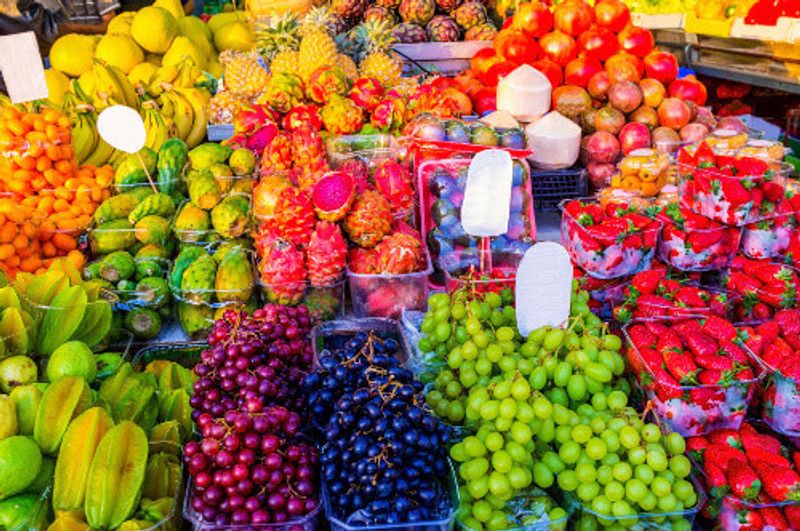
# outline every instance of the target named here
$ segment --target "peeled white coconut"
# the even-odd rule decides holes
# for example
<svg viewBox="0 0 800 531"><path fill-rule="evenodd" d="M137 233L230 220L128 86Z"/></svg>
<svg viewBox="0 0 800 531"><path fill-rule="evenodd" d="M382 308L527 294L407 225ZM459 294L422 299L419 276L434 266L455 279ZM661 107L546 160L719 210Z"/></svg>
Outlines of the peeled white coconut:
<svg viewBox="0 0 800 531"><path fill-rule="evenodd" d="M580 152L581 128L556 110L547 114L526 128L529 149L533 151L532 160L537 167L548 169L561 169L571 167L577 160Z"/></svg>
<svg viewBox="0 0 800 531"><path fill-rule="evenodd" d="M550 108L552 87L547 77L530 65L523 64L499 81L496 94L497 110L507 111L518 121L526 123L534 121L548 112Z"/></svg>

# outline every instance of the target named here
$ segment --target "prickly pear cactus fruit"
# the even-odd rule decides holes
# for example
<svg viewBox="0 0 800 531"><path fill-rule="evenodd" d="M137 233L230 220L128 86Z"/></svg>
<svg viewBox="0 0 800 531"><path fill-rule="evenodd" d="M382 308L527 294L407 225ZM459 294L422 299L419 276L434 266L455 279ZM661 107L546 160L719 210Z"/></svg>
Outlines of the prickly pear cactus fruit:
<svg viewBox="0 0 800 531"><path fill-rule="evenodd" d="M118 219L112 221L106 222L96 227L90 234L90 243L93 253L100 255L104 255L113 252L127 249L133 246L136 242L136 236L131 223L126 219Z"/></svg>
<svg viewBox="0 0 800 531"><path fill-rule="evenodd" d="M173 199L170 195L163 193L158 193L147 196L129 215L128 218L129 223L134 225L144 217L154 215L164 217L168 217L175 213L175 203Z"/></svg>
<svg viewBox="0 0 800 531"><path fill-rule="evenodd" d="M183 274L197 259L208 254L203 248L195 246L186 246L179 254L176 258L169 276L169 283L171 292L175 295L181 296Z"/></svg>
<svg viewBox="0 0 800 531"><path fill-rule="evenodd" d="M55 511L68 511L79 510L83 508L86 491L86 483L97 448L103 438L114 425L113 419L103 408L93 407L80 415L71 422L64 436L57 460L53 485L53 507Z"/></svg>
<svg viewBox="0 0 800 531"><path fill-rule="evenodd" d="M188 148L185 142L178 138L171 138L163 143L158 153L157 167L158 177L158 187L161 192L169 194L173 192L177 187L178 182L188 160Z"/></svg>
<svg viewBox="0 0 800 531"><path fill-rule="evenodd" d="M127 156L117 168L115 172L115 185L125 187L139 184L146 185L148 182L148 174L152 174L156 170L157 155L154 151L148 148L144 148L137 154L132 154ZM143 167L140 161L145 162ZM141 158L137 155L141 155Z"/></svg>
<svg viewBox="0 0 800 531"><path fill-rule="evenodd" d="M188 157L191 163L193 169L202 169L207 168L213 164L218 163L224 163L230 156L233 151L232 148L216 143L205 143L195 147L188 152Z"/></svg>
<svg viewBox="0 0 800 531"><path fill-rule="evenodd" d="M50 384L45 391L40 402L34 427L34 439L45 454L55 455L61 444L63 438L71 421L92 405L92 392L84 379L76 376L66 376Z"/></svg>
<svg viewBox="0 0 800 531"><path fill-rule="evenodd" d="M245 252L241 250L232 250L226 254L219 264L216 275L215 282L215 288L217 292L217 298L219 302L235 301L244 303L249 299L252 293L254 284L254 277L251 262Z"/></svg>
<svg viewBox="0 0 800 531"><path fill-rule="evenodd" d="M135 274L136 268L135 260L131 254L125 251L117 251L105 257L101 262L100 273L101 278L109 282L114 283L132 278Z"/></svg>
<svg viewBox="0 0 800 531"><path fill-rule="evenodd" d="M126 219L133 210L139 204L139 199L132 194L124 193L109 198L99 205L94 214L95 223L99 225L119 219Z"/></svg>
<svg viewBox="0 0 800 531"><path fill-rule="evenodd" d="M217 181L212 173L206 169L202 171L194 171L190 173L188 183L189 198L192 204L204 210L210 210L218 204L221 198L221 190Z"/></svg>
<svg viewBox="0 0 800 531"><path fill-rule="evenodd" d="M242 195L235 195L227 197L223 200L212 210L211 215L212 225L215 231L224 238L237 238L241 236L245 233L247 227L249 215L249 201L247 197Z"/></svg>
<svg viewBox="0 0 800 531"><path fill-rule="evenodd" d="M150 215L143 218L136 223L135 228L137 240L143 244L163 245L169 237L171 227L169 221L165 218L160 216Z"/></svg>
<svg viewBox="0 0 800 531"><path fill-rule="evenodd" d="M145 476L148 454L148 443L144 430L132 422L124 421L110 430L102 439L97 449L88 477L84 509L87 521L92 528L103 529L113 529L118 527L133 515L138 505Z"/></svg>
<svg viewBox="0 0 800 531"><path fill-rule="evenodd" d="M212 302L214 292L214 288L217 266L213 258L210 255L206 254L196 259L185 271L182 276L181 287L181 291L185 299L190 302L202 302L207 303Z"/></svg>
<svg viewBox="0 0 800 531"><path fill-rule="evenodd" d="M204 241L206 233L211 227L211 221L208 213L201 208L187 201L181 208L178 214L173 221L173 230L178 240L182 242L191 243Z"/></svg>
<svg viewBox="0 0 800 531"><path fill-rule="evenodd" d="M214 316L214 309L207 305L184 302L179 302L177 306L178 314L178 319L184 332L191 338L196 338L201 336L210 329L213 324Z"/></svg>

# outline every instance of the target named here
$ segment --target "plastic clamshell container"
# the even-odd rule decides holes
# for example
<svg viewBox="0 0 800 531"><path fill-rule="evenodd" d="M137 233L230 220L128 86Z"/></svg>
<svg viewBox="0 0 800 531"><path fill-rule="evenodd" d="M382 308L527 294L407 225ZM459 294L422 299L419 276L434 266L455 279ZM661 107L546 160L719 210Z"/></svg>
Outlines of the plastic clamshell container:
<svg viewBox="0 0 800 531"><path fill-rule="evenodd" d="M601 279L611 279L631 275L650 268L652 261L655 256L659 238L662 228L662 223L656 220L653 226L637 232L642 236L642 244L635 246L626 246L624 242L616 243L594 250L587 249L585 245L586 240L596 243L587 229L571 216L564 208L567 202L572 200L564 200L560 205L562 216L560 229L561 237L561 243L567 250L573 263L577 265L590 276ZM581 203L593 202L593 199L580 199Z"/></svg>
<svg viewBox="0 0 800 531"><path fill-rule="evenodd" d="M690 281L683 285L704 290L713 297L724 296L725 301L713 306L709 305L705 307L693 307L679 306L671 301L670 305L662 305L647 301L641 302L636 300L635 307L629 309L631 313L631 320L643 321L649 319L649 315L663 315L672 318L680 318L699 317L714 315L728 319L733 318L734 308L739 299L739 295L723 288L705 285ZM625 300L625 289L632 284L628 282L609 294L609 302L615 310L628 307Z"/></svg>
<svg viewBox="0 0 800 531"><path fill-rule="evenodd" d="M444 286L444 279L440 269L439 257L467 250L477 253L478 239L468 236L461 225L460 213L468 168L472 157L425 161L416 166L415 173L419 195L420 229L427 242L437 273L431 280L432 286L437 288ZM523 252L536 240L536 226L531 184L531 176L527 161L518 158L513 161L514 169L510 209L509 229L506 233L490 240L493 248Z"/></svg>
<svg viewBox="0 0 800 531"><path fill-rule="evenodd" d="M741 522L740 516L746 516L748 512L763 510L780 511L789 524L791 530L799 522L793 521L786 517L785 511L790 508L796 513L800 507L800 502L796 501L769 503L758 503L748 502L731 496L727 496L721 500L719 513L717 519L720 531L736 531L748 529L754 529ZM761 529L777 529L774 527L766 526Z"/></svg>
<svg viewBox="0 0 800 531"><path fill-rule="evenodd" d="M779 258L788 250L792 237L797 230L794 216L786 214L770 219L747 225L743 228L741 243L741 250L748 257L754 259L764 259Z"/></svg>
<svg viewBox="0 0 800 531"><path fill-rule="evenodd" d="M399 275L385 274L361 274L352 272L348 266L347 273L353 310L356 317L378 317L399 318L403 310L425 310L427 304L428 288L428 277L433 271L430 256L426 248L426 268L422 271Z"/></svg>
<svg viewBox="0 0 800 531"><path fill-rule="evenodd" d="M453 464L448 460L450 470L447 479L447 485L451 498L451 507L448 516L436 520L417 522L409 522L394 524L382 524L358 526L348 524L338 517L329 495L325 478L321 477L322 502L325 509L326 517L331 531L451 531L455 528L456 516L460 501L458 491L456 474L453 468Z"/></svg>
<svg viewBox="0 0 800 531"><path fill-rule="evenodd" d="M740 228L720 225L706 229L681 230L668 216L661 217L664 226L658 247L658 258L673 267L683 271L705 271L721 269L727 266L737 253L742 232Z"/></svg>
<svg viewBox="0 0 800 531"><path fill-rule="evenodd" d="M258 278L257 283L265 301L288 306L294 306L302 303L308 306L312 316L321 320L340 318L344 316L346 292L345 286L347 278L343 273L340 279L326 286L314 286L306 280L296 282L268 283Z"/></svg>
<svg viewBox="0 0 800 531"><path fill-rule="evenodd" d="M380 318L366 318L355 320L336 320L316 325L311 331L310 335L313 351L313 367L319 367L319 357L322 352L333 347L332 341L344 341L362 332L374 332L385 338L391 338L397 341L400 346L398 353L402 357L398 359L403 365L407 364L413 351L408 339L400 323L394 319Z"/></svg>
<svg viewBox="0 0 800 531"><path fill-rule="evenodd" d="M511 249L506 251L492 249L487 252L479 249L471 250L439 257L438 265L444 271L445 279L445 289L449 293L465 288L478 293L495 292L505 289L515 290L515 274L524 253L520 251ZM480 278L481 264L488 269L488 264L491 264L491 271L500 273L505 278Z"/></svg>
<svg viewBox="0 0 800 531"><path fill-rule="evenodd" d="M631 152L620 161L617 166L619 173L612 178L611 183L612 187L638 193L646 197L656 196L667 182L670 165L670 160L667 154L648 148L641 148Z"/></svg>
<svg viewBox="0 0 800 531"><path fill-rule="evenodd" d="M139 371L143 370L150 362L158 360L164 360L176 362L185 367L192 368L199 362L200 354L209 346L204 342L186 342L182 343L151 343L146 347L138 351L131 362L135 370Z"/></svg>
<svg viewBox="0 0 800 531"><path fill-rule="evenodd" d="M337 168L347 161L353 158L359 158L371 166L385 159L395 159L403 156L401 142L397 137L387 134L377 134L373 135L348 135L331 137L326 140L326 148L332 167Z"/></svg>
<svg viewBox="0 0 800 531"><path fill-rule="evenodd" d="M770 428L777 432L790 437L800 437L800 381L786 376L771 368L767 368L767 372L761 384L762 418Z"/></svg>
<svg viewBox="0 0 800 531"><path fill-rule="evenodd" d="M696 517L706 501L706 494L697 478L689 475L689 479L694 486L697 494L697 502L694 507L680 511L661 513L654 512L648 513L640 513L629 516L620 517L598 513L572 497L570 498L575 506L575 511L572 518L575 529L599 529L603 528L616 529L653 530L665 530L672 529L689 531L693 528Z"/></svg>
<svg viewBox="0 0 800 531"><path fill-rule="evenodd" d="M739 430L763 373L757 366L753 368L758 374L751 380L737 380L729 385L677 385L660 381L645 362L638 349L633 343L628 332L631 326L638 323L634 320L622 328L626 341L626 357L630 367L658 418L665 422L669 428L685 437L702 435L721 429ZM753 359L752 354L746 346L740 343L736 345L743 350Z"/></svg>
<svg viewBox="0 0 800 531"><path fill-rule="evenodd" d="M800 293L796 294L794 298L786 297L781 298L779 305L774 301L774 297L766 291L761 289L755 289L750 293L737 293L738 297L735 302L735 313L737 320L743 323L757 323L763 321L766 316L760 315L754 315L752 310L754 297L756 303L762 303L761 306L765 306L770 312L769 316L779 309L795 308L800 307ZM775 265L780 266L782 270L793 274L800 277L800 269L784 264L778 262L774 262ZM730 267L722 272L721 279L722 284L726 285L727 277L730 275L731 269Z"/></svg>
<svg viewBox="0 0 800 531"><path fill-rule="evenodd" d="M322 503L318 503L315 509L306 515L279 523L251 524L235 525L231 524L219 525L203 521L202 516L195 511L191 502L194 493L193 482L187 483L183 506L183 517L189 524L194 531L312 531L318 530Z"/></svg>

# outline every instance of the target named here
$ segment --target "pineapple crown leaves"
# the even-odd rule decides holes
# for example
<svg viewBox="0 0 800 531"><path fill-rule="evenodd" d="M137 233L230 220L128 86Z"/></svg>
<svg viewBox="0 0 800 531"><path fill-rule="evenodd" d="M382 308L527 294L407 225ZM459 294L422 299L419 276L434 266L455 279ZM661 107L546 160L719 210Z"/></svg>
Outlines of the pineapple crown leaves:
<svg viewBox="0 0 800 531"><path fill-rule="evenodd" d="M346 53L358 61L363 60L366 55L375 52L387 52L391 50L396 40L393 33L391 24L385 20L373 20L361 23L344 35L343 39L337 39L337 44L341 44L343 49L341 53ZM357 50L356 55L346 52L347 47L348 48Z"/></svg>
<svg viewBox="0 0 800 531"><path fill-rule="evenodd" d="M333 37L338 31L337 24L339 21L337 15L331 11L329 7L325 6L319 6L311 9L304 17L299 32L303 37L314 31L322 29Z"/></svg>
<svg viewBox="0 0 800 531"><path fill-rule="evenodd" d="M289 11L277 17L272 17L268 24L260 24L256 27L255 38L257 51L271 61L277 53L284 50L297 50L300 43L300 31L301 27L299 17L293 12Z"/></svg>

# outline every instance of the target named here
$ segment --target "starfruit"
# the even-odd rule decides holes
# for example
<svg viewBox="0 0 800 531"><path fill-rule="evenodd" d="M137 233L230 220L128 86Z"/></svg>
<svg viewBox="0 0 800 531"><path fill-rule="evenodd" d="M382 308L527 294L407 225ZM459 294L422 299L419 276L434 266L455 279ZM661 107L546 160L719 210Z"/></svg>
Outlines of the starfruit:
<svg viewBox="0 0 800 531"><path fill-rule="evenodd" d="M153 500L144 497L141 502L137 517L154 522L162 521L170 517L175 507L175 497L171 496Z"/></svg>
<svg viewBox="0 0 800 531"><path fill-rule="evenodd" d="M147 364L145 368L145 372L152 373L158 380L160 377L162 372L174 362L167 360L157 359L159 360L154 360Z"/></svg>
<svg viewBox="0 0 800 531"><path fill-rule="evenodd" d="M110 303L106 300L96 300L86 305L86 310L82 320L78 328L70 339L84 342L87 346L92 347L98 344L107 336L112 324L112 309Z"/></svg>
<svg viewBox="0 0 800 531"><path fill-rule="evenodd" d="M108 378L101 384L99 392L101 399L110 404L119 398L121 392L127 380L134 372L131 364L126 362L122 364L114 374Z"/></svg>
<svg viewBox="0 0 800 531"><path fill-rule="evenodd" d="M137 519L135 520L130 520L126 521L118 527L116 531L136 531L145 530L149 529L153 527L153 522L145 520Z"/></svg>
<svg viewBox="0 0 800 531"><path fill-rule="evenodd" d="M151 450L155 452L161 452L176 455L180 455L181 444L181 440L180 428L178 422L174 420L169 420L156 425L151 429L149 438Z"/></svg>
<svg viewBox="0 0 800 531"><path fill-rule="evenodd" d="M1 288L0 289L0 307L5 308L10 307L21 308L19 297L15 289L11 286L6 286Z"/></svg>
<svg viewBox="0 0 800 531"><path fill-rule="evenodd" d="M28 329L29 324L26 321L26 317L30 319L29 315L22 309L15 307L6 307L0 316L0 337L4 344L5 355L2 357L13 355L26 355L30 352L31 346L31 341Z"/></svg>
<svg viewBox="0 0 800 531"><path fill-rule="evenodd" d="M37 414L43 394L41 390L34 384L13 387L9 396L15 406L18 423L18 430L21 435L32 435L33 433Z"/></svg>
<svg viewBox="0 0 800 531"><path fill-rule="evenodd" d="M137 508L144 480L148 455L148 443L144 430L132 422L124 421L110 430L99 444L89 474L84 505L84 509L87 521L92 528L107 529L117 528L134 514Z"/></svg>
<svg viewBox="0 0 800 531"><path fill-rule="evenodd" d="M190 395L183 389L177 389L166 395L161 394L159 409L159 420L163 421L172 420L177 421L183 438L188 437L192 432L193 423L191 414L192 410L190 403Z"/></svg>
<svg viewBox="0 0 800 531"><path fill-rule="evenodd" d="M103 438L114 426L112 418L103 408L93 407L80 415L71 422L64 436L56 464L52 502L54 510L59 511L79 510L83 507L86 490L87 479L98 447Z"/></svg>
<svg viewBox="0 0 800 531"><path fill-rule="evenodd" d="M37 276L29 283L25 292L25 297L28 302L39 307L48 307L59 293L69 287L70 281L68 277L63 272L50 270Z"/></svg>
<svg viewBox="0 0 800 531"><path fill-rule="evenodd" d="M49 306L45 311L38 331L37 340L40 354L48 356L59 346L71 338L80 325L85 313L88 299L83 286L79 285L62 289L53 299Z"/></svg>
<svg viewBox="0 0 800 531"><path fill-rule="evenodd" d="M9 396L0 393L0 440L19 434L19 426L14 403Z"/></svg>
<svg viewBox="0 0 800 531"><path fill-rule="evenodd" d="M149 432L156 423L158 415L158 405L157 386L154 376L148 373L132 373L123 383L118 396L109 398L112 414L116 422L124 420L132 420Z"/></svg>
<svg viewBox="0 0 800 531"><path fill-rule="evenodd" d="M180 463L177 456L171 454L161 453L156 453L151 456L147 464L147 468L142 493L142 497L151 499L168 498L176 498L181 488L182 480L182 472Z"/></svg>
<svg viewBox="0 0 800 531"><path fill-rule="evenodd" d="M50 384L43 394L37 413L33 434L36 441L44 453L54 455L59 448L63 437L71 421L91 406L93 401L91 390L83 378L74 376L66 376Z"/></svg>
<svg viewBox="0 0 800 531"><path fill-rule="evenodd" d="M48 527L47 531L91 531L90 526L84 521L80 517L79 513L71 512L64 512L62 513L56 513L55 521Z"/></svg>
<svg viewBox="0 0 800 531"><path fill-rule="evenodd" d="M194 383L193 372L192 372L179 364L171 361L167 366L165 366L158 376L159 388L160 392L169 392L178 389L183 389L191 396L193 393Z"/></svg>

